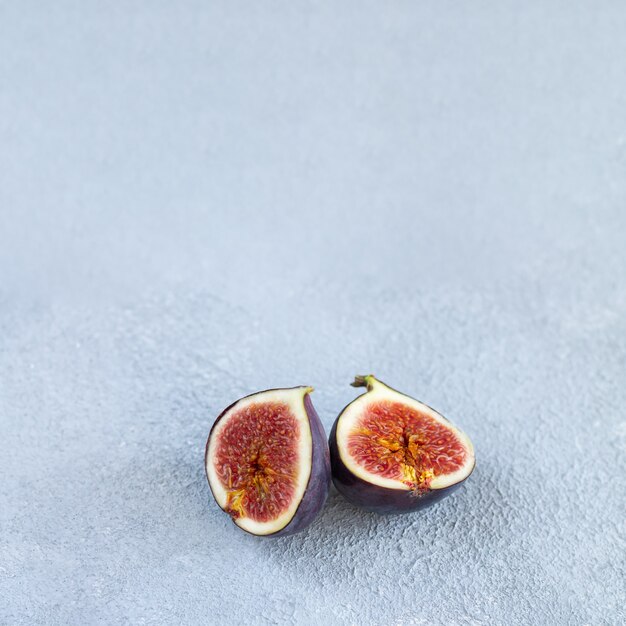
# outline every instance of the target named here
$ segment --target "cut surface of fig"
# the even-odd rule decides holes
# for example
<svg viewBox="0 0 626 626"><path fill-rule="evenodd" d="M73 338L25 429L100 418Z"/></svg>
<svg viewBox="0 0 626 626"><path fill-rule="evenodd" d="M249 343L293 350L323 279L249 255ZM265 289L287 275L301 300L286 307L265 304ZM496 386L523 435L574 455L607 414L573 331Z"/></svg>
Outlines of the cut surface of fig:
<svg viewBox="0 0 626 626"><path fill-rule="evenodd" d="M323 428L309 398L312 387L298 387L290 389L275 389L257 393L241 399L226 409L218 418L210 433L206 448L205 465L209 485L217 503L232 519L237 526L255 535L291 534L306 527L314 518L326 499L330 481L329 455Z"/></svg>
<svg viewBox="0 0 626 626"><path fill-rule="evenodd" d="M441 415L426 405L391 388L370 375L356 378L354 386L366 386L368 391L347 406L337 419L330 437L331 458L335 485L347 499L360 506L379 512L399 512L412 510L433 502L450 492L470 475L475 465L474 449L468 437Z"/></svg>

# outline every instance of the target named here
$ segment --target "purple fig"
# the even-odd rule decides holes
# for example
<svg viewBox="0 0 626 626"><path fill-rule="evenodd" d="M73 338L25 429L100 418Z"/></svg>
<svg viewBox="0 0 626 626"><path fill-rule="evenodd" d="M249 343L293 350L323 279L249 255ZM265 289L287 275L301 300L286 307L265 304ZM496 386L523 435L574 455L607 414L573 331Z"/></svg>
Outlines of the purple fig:
<svg viewBox="0 0 626 626"><path fill-rule="evenodd" d="M313 520L324 505L330 486L330 458L325 432L310 399L311 387L296 387L287 389L271 389L247 396L235 402L222 412L211 429L206 446L205 467L210 489L218 505L228 514L239 528L258 536L283 536L293 534L307 527Z"/></svg>
<svg viewBox="0 0 626 626"><path fill-rule="evenodd" d="M385 385L372 375L356 377L353 387L367 387L367 392L356 399L343 410L335 422L329 437L333 482L340 493L353 504L378 513L394 513L409 512L433 503L455 490L473 471L475 464L474 448L469 438L445 418L428 406Z"/></svg>

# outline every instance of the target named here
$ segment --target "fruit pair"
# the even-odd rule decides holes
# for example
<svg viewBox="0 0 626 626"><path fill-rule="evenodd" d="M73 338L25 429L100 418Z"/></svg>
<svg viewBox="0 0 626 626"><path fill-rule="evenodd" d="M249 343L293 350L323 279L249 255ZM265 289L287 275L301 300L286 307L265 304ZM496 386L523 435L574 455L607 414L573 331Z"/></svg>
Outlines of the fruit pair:
<svg viewBox="0 0 626 626"><path fill-rule="evenodd" d="M205 466L210 487L217 504L230 515L236 525L252 534L262 536L281 536L293 534L307 527L323 507L329 491L331 476L338 491L352 503L378 513L409 512L435 502L454 490L471 474L475 463L473 446L468 437L437 412L426 405L387 386L372 375L356 377L353 387L367 387L367 392L353 401L340 413L333 426L328 444L322 424L310 400L311 387L266 390L240 399L221 412L210 432L206 447Z"/></svg>

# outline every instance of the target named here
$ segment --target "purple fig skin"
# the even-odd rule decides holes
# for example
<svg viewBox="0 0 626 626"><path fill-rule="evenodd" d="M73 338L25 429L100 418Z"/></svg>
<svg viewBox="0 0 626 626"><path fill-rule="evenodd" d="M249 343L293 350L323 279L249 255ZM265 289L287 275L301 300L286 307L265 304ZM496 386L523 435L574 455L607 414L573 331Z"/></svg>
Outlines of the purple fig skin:
<svg viewBox="0 0 626 626"><path fill-rule="evenodd" d="M285 528L271 536L288 536L303 530L311 524L323 507L327 499L331 483L331 467L329 449L324 428L308 394L305 394L304 403L310 424L313 444L312 449L312 464L311 473L305 493L293 518Z"/></svg>
<svg viewBox="0 0 626 626"><path fill-rule="evenodd" d="M240 529L256 537L270 538L290 536L303 530L310 525L324 506L330 489L331 479L331 468L328 444L323 426L308 393L304 397L304 405L310 426L312 441L312 455L311 472L307 486L296 512L288 524L280 530L274 533L266 535L256 535L245 530ZM225 408L215 421L209 434L205 448L205 473L210 440L214 429L227 412L242 400L251 396L245 396ZM249 395L256 395L264 392L257 392ZM273 391L273 388L265 391Z"/></svg>
<svg viewBox="0 0 626 626"><path fill-rule="evenodd" d="M412 491L391 489L372 484L354 475L344 463L340 457L336 437L337 426L341 413L332 428L329 440L333 483L339 492L351 503L366 510L380 514L391 514L410 513L434 504L457 489L466 479L443 489L430 489L419 494Z"/></svg>

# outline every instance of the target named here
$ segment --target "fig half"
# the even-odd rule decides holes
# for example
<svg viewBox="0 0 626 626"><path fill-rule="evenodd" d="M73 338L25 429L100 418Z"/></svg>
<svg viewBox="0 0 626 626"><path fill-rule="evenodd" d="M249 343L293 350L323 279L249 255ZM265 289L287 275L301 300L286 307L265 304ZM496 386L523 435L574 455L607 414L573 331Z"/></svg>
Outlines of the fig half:
<svg viewBox="0 0 626 626"><path fill-rule="evenodd" d="M330 460L325 432L309 396L314 388L305 386L286 389L272 389L256 393L238 400L222 412L211 429L206 445L205 466L210 489L218 505L228 514L239 528L258 536L281 536L293 534L307 527L314 519L324 504L330 487Z"/></svg>
<svg viewBox="0 0 626 626"><path fill-rule="evenodd" d="M409 512L434 503L457 488L473 471L475 464L474 450L470 439L441 415L426 405L389 387L371 375L355 377L354 387L367 387L367 392L348 405L336 419L329 439L333 481L339 492L353 504L381 514Z"/></svg>

